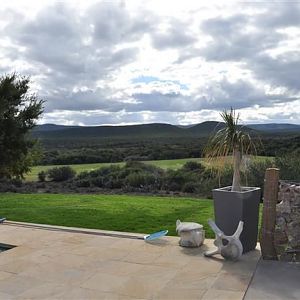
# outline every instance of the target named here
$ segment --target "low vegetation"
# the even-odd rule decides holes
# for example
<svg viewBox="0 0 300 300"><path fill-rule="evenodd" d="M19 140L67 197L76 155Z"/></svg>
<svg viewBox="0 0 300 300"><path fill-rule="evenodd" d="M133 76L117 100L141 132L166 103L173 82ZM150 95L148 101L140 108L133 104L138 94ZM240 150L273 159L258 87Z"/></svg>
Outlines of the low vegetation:
<svg viewBox="0 0 300 300"><path fill-rule="evenodd" d="M46 172L43 172L43 171L38 174L40 181L45 181L47 177L50 181L59 182L69 180L75 177L76 173L70 166L63 166L61 167L55 167L50 169Z"/></svg>
<svg viewBox="0 0 300 300"><path fill-rule="evenodd" d="M0 191L5 192L24 192L69 193L135 193L184 195L191 194L207 198L211 198L211 190L220 186L224 186L231 185L233 173L232 165L227 163L226 167L219 170L217 165L208 165L200 162L192 161L187 161L181 168L175 169L164 169L151 164L147 164L140 162L130 161L122 165L115 164L106 166L90 171L78 172L75 177L75 172L70 166L55 167L39 173L40 182L29 182L13 181L1 182ZM255 160L246 166L242 173L242 177L244 184L255 186L263 186L263 175L266 168L273 165L272 160Z"/></svg>
<svg viewBox="0 0 300 300"><path fill-rule="evenodd" d="M69 166L57 167L48 168L39 172L39 182L23 182L19 180L7 181L2 181L0 185L0 192L19 192L32 193L36 192L57 193L139 193L169 195L178 195L182 196L188 194L200 197L210 198L212 189L221 186L231 185L233 174L232 166L228 163L225 168L220 171L217 164L209 164L205 161L199 159L195 160L155 161L156 164L130 161L122 164L107 164L93 170L89 164L86 171L84 171L84 165L77 166L77 172ZM260 158L250 161L246 159L242 167L241 178L243 185L251 186L255 186L263 188L265 170L269 167L276 167L280 168L280 180L287 180L300 181L300 159L298 154L295 152L291 154L274 158ZM164 166L173 167L171 168L161 168L156 165Z"/></svg>
<svg viewBox="0 0 300 300"><path fill-rule="evenodd" d="M186 158L184 159L158 160L150 161L143 161L143 163L153 165L163 169L172 169L174 170L179 169L186 163L191 161L201 163L208 167L212 166L216 166L216 161L209 161L204 158ZM78 174L82 172L88 171L92 171L103 167L107 167L113 165L124 166L126 162L122 162L118 163L103 163L81 164L74 164L68 165ZM40 166L35 166L31 168L31 171L24 177L28 181L38 181L38 174L43 171L47 174L47 170L57 167L65 166L63 165L42 165ZM253 159L256 161L264 161L269 159L272 160L272 158L262 156L258 156ZM231 163L231 157L227 157L227 163Z"/></svg>

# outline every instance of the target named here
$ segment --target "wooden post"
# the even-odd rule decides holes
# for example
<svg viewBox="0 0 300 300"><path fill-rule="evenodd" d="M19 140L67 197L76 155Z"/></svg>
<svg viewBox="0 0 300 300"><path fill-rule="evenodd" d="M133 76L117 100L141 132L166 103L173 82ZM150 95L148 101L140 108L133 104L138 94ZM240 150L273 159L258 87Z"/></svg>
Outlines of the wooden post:
<svg viewBox="0 0 300 300"><path fill-rule="evenodd" d="M279 173L279 169L275 168L268 168L265 173L264 192L263 207L262 224L260 237L260 241L262 256L264 260L278 260L274 244L274 233L276 221L276 207L278 196Z"/></svg>

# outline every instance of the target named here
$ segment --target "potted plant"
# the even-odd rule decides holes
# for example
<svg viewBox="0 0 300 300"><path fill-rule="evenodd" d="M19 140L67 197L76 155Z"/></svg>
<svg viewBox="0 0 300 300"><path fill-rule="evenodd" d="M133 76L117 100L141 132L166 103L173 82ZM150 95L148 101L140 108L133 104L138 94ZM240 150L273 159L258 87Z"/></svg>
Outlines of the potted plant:
<svg viewBox="0 0 300 300"><path fill-rule="evenodd" d="M206 157L215 159L224 162L228 156L232 155L233 161L233 177L232 186L214 189L213 191L214 207L215 221L218 227L227 235L232 235L235 231L240 221L244 221L244 227L240 239L243 245L244 253L249 251L255 249L257 241L258 227L259 206L261 194L260 188L254 187L246 187L241 185L241 171L243 155L248 155L253 151L255 155L255 146L250 136L248 131L239 125L239 116L231 107L230 111L225 110L220 114L225 124L211 137L205 150ZM218 163L219 166L225 165Z"/></svg>

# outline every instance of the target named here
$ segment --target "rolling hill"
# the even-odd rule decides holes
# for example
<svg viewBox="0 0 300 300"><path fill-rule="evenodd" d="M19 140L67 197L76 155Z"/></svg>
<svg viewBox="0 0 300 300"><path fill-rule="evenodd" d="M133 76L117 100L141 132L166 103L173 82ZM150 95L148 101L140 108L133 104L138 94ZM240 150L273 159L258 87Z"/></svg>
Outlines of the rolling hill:
<svg viewBox="0 0 300 300"><path fill-rule="evenodd" d="M149 160L159 160L189 158L199 157L209 135L222 128L224 124L213 121L209 121L191 126L180 127L175 125L158 123L122 126L66 126L51 124L46 124L38 126L32 132L33 137L40 139L41 145L44 153L40 163L45 165L62 164L103 163L120 162L128 159ZM250 132L255 137L259 137L257 141L263 141L263 147L258 150L260 155L274 156L278 152L293 150L299 148L300 131L290 131L284 132L284 128L276 129L278 127L267 124L267 130L261 132L257 127L251 128L246 126L242 127L246 132ZM259 129L265 129L260 123Z"/></svg>
<svg viewBox="0 0 300 300"><path fill-rule="evenodd" d="M42 124L37 126L32 130L35 132L44 132L53 131L64 130L72 128L78 128L81 126L70 126L66 125L48 124Z"/></svg>
<svg viewBox="0 0 300 300"><path fill-rule="evenodd" d="M253 129L269 133L280 133L289 132L300 133L300 125L295 124L291 124L285 123L286 124L274 123L270 123L268 124L252 124L246 125L249 127Z"/></svg>
<svg viewBox="0 0 300 300"><path fill-rule="evenodd" d="M80 126L72 128L72 127L61 128L60 125L56 130L55 126L50 130L39 130L39 125L32 134L36 137L45 138L54 138L58 139L63 138L126 138L137 138L158 137L176 137L183 136L186 134L184 129L168 124L153 123L153 124L130 125L126 126Z"/></svg>
<svg viewBox="0 0 300 300"><path fill-rule="evenodd" d="M166 137L169 138L192 137L207 137L215 130L223 127L222 123L211 121L198 124L191 127L179 127L174 125L159 123L119 126L66 126L50 124L38 125L33 132L33 135L42 139L74 139L91 138L96 139L107 138L111 139L118 138L126 139L131 138L162 138Z"/></svg>

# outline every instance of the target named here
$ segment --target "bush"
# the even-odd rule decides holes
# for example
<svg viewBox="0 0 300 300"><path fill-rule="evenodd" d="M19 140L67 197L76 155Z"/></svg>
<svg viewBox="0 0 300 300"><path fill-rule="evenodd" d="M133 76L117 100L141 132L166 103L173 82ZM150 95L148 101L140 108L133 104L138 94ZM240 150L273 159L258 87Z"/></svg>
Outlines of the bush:
<svg viewBox="0 0 300 300"><path fill-rule="evenodd" d="M67 166L62 166L64 167L56 167L48 170L47 175L48 173L48 178L53 181L58 182L65 181L71 179L75 177L76 173L71 167Z"/></svg>
<svg viewBox="0 0 300 300"><path fill-rule="evenodd" d="M205 171L205 166L204 166L200 163L193 161L189 161L185 163L182 168L187 171L196 171L201 173Z"/></svg>
<svg viewBox="0 0 300 300"><path fill-rule="evenodd" d="M147 156L132 155L130 156L125 157L124 161L126 162L133 161L145 161L149 160L149 157Z"/></svg>
<svg viewBox="0 0 300 300"><path fill-rule="evenodd" d="M45 182L47 175L48 174L44 171L42 171L38 173L38 180L41 182Z"/></svg>
<svg viewBox="0 0 300 300"><path fill-rule="evenodd" d="M137 173L132 173L128 175L125 179L125 184L128 186L136 188L142 188L147 186L147 187L151 186L155 187L156 181L157 183L156 177L152 174L147 173L143 172L135 172Z"/></svg>
<svg viewBox="0 0 300 300"><path fill-rule="evenodd" d="M212 198L212 190L216 188L227 186L230 186L232 183L233 170L230 166L226 167L222 170L218 171L218 170L213 168L209 169L206 169L201 175L201 177L197 191L197 193L209 198Z"/></svg>
<svg viewBox="0 0 300 300"><path fill-rule="evenodd" d="M12 180L11 178L11 183L16 187L21 187L23 184L22 180L19 178L13 178Z"/></svg>
<svg viewBox="0 0 300 300"><path fill-rule="evenodd" d="M200 188L199 183L193 182L188 182L184 184L182 188L182 192L187 193L196 193L200 191L201 190L201 186Z"/></svg>
<svg viewBox="0 0 300 300"><path fill-rule="evenodd" d="M270 160L265 160L261 161L253 161L249 164L245 173L244 172L245 180L248 186L259 187L263 190L264 184L264 178L266 169L271 167L275 164Z"/></svg>
<svg viewBox="0 0 300 300"><path fill-rule="evenodd" d="M80 179L76 181L76 186L79 187L84 187L82 188L90 187L91 184L89 180L87 179Z"/></svg>
<svg viewBox="0 0 300 300"><path fill-rule="evenodd" d="M280 179L293 181L300 182L300 158L299 153L295 152L293 153L287 154L280 157L276 157L275 160L275 166L280 169Z"/></svg>

